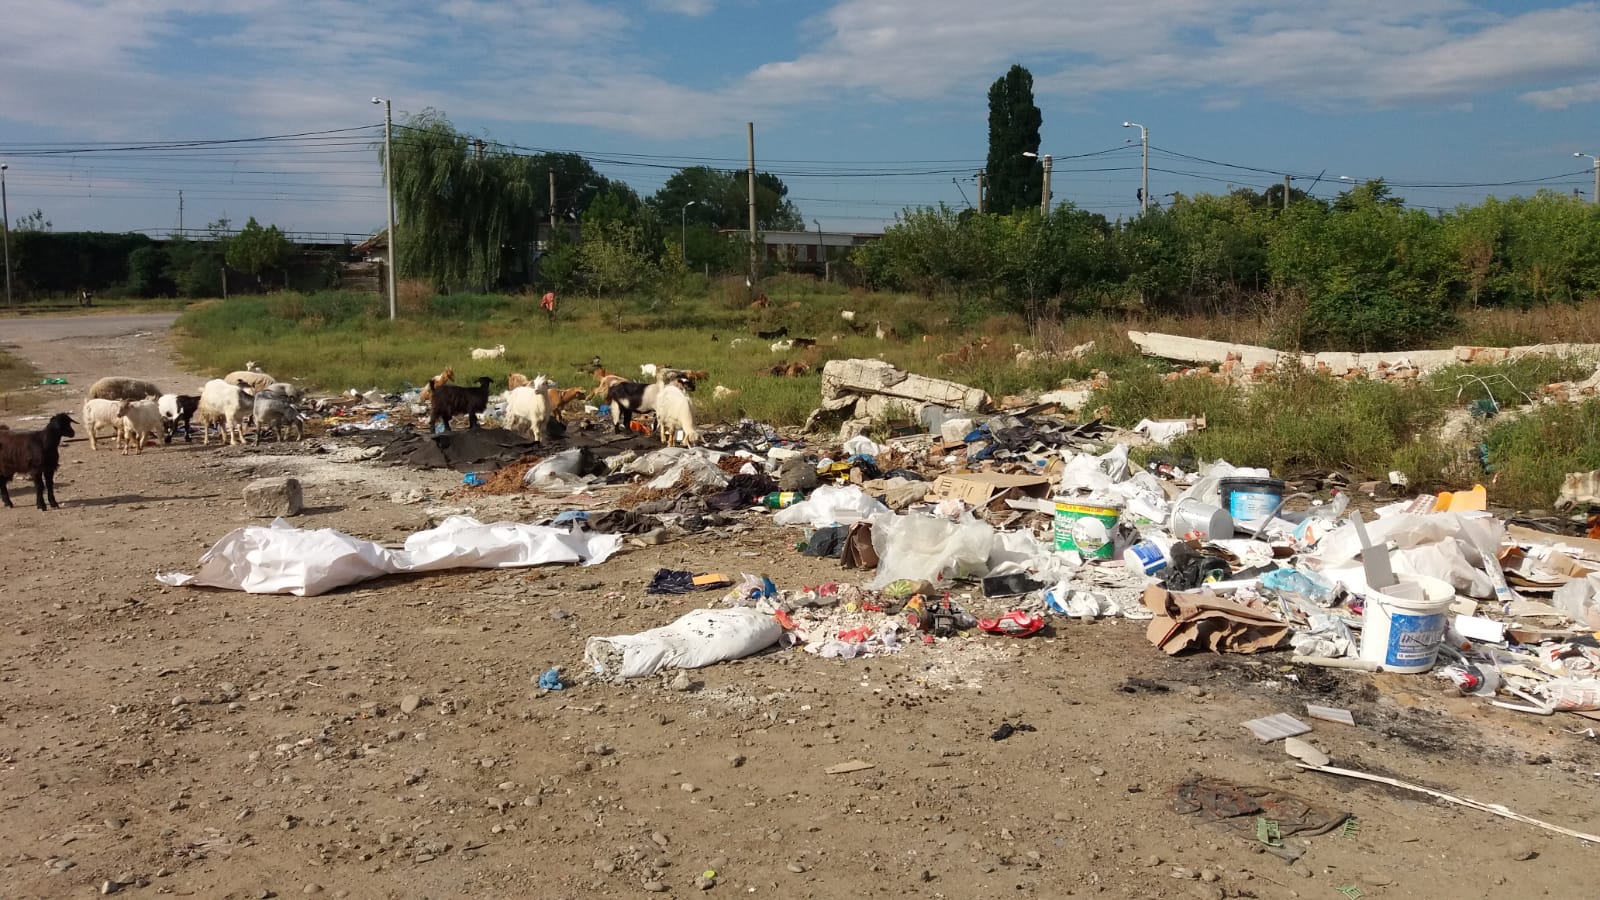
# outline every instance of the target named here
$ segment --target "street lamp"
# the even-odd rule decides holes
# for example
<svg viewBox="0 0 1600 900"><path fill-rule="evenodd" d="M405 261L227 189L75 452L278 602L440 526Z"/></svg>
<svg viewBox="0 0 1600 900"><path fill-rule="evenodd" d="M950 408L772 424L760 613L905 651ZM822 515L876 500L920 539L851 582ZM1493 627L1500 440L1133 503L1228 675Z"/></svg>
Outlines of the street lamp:
<svg viewBox="0 0 1600 900"><path fill-rule="evenodd" d="M1032 151L1024 151L1022 155L1029 158L1037 158L1041 160L1043 165L1043 176L1040 209L1041 217L1048 217L1051 198L1052 198L1051 187L1052 156L1048 154L1040 155Z"/></svg>
<svg viewBox="0 0 1600 900"><path fill-rule="evenodd" d="M687 265L686 242L686 214L688 207L701 204L701 201L693 200L683 205L680 215L680 250L682 261Z"/></svg>
<svg viewBox="0 0 1600 900"><path fill-rule="evenodd" d="M0 241L4 246L5 285L6 303L8 307L12 305L11 271L9 257L9 217L5 189L5 171L9 168L8 164L0 164Z"/></svg>
<svg viewBox="0 0 1600 900"><path fill-rule="evenodd" d="M1142 150L1142 177L1140 195L1141 212L1147 211L1149 194L1148 179L1148 129L1143 125L1125 120L1123 128L1137 127L1140 132L1140 138Z"/></svg>
<svg viewBox="0 0 1600 900"><path fill-rule="evenodd" d="M1600 155L1588 154L1580 152L1576 152L1572 155L1579 158L1589 158L1593 163L1594 170L1595 188L1594 193L1590 196L1596 204L1600 204Z"/></svg>
<svg viewBox="0 0 1600 900"><path fill-rule="evenodd" d="M385 146L385 171L387 228L389 317L392 322L396 317L396 280L395 263L397 238L395 226L395 212L392 151L392 104L389 99L373 97L370 102L383 105L385 114L384 138Z"/></svg>

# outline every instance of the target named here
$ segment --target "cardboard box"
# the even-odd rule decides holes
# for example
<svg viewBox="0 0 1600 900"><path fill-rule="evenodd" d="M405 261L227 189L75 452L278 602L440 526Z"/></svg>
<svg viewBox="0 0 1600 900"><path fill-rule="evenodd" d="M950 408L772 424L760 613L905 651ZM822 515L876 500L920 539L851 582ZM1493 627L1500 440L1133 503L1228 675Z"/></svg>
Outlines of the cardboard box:
<svg viewBox="0 0 1600 900"><path fill-rule="evenodd" d="M995 496L1014 490L1017 497L1047 498L1050 491L1050 481L1044 476L982 472L974 473L947 474L939 476L928 495L928 499L933 500L953 497L974 506L986 506Z"/></svg>

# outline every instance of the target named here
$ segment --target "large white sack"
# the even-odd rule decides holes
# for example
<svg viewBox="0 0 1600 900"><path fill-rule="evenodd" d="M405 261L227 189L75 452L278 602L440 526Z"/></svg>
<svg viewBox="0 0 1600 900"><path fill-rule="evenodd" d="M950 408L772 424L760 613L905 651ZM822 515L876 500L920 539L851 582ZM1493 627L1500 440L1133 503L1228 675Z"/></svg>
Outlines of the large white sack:
<svg viewBox="0 0 1600 900"><path fill-rule="evenodd" d="M867 495L858 486L833 486L829 485L817 488L808 499L780 511L774 517L774 522L779 525L810 525L814 527L823 527L834 524L850 524L880 513L889 513L888 507Z"/></svg>
<svg viewBox="0 0 1600 900"><path fill-rule="evenodd" d="M777 642L783 630L772 616L750 608L695 609L670 624L633 635L588 638L585 649L585 663L600 677L636 678L653 674L665 668L692 669L751 655Z"/></svg>
<svg viewBox="0 0 1600 900"><path fill-rule="evenodd" d="M165 584L217 587L254 593L315 596L337 588L388 574L458 568L501 568L577 562L590 565L605 561L621 547L622 537L505 522L485 525L467 516L452 516L438 527L409 536L404 550L394 551L331 529L301 530L277 518L270 527L248 526L227 534L202 556L198 574L162 573L156 579Z"/></svg>

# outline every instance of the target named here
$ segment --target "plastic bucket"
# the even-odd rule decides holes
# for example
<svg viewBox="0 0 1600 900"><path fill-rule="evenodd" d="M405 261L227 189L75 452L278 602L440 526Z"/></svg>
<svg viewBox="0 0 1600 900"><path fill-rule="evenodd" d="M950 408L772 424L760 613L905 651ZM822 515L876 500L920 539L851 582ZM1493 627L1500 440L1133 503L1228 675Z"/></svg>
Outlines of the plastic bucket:
<svg viewBox="0 0 1600 900"><path fill-rule="evenodd" d="M1174 509L1171 522L1171 533L1180 538L1197 530L1208 540L1231 539L1234 534L1234 520L1226 510L1194 498L1187 498L1178 502Z"/></svg>
<svg viewBox="0 0 1600 900"><path fill-rule="evenodd" d="M1142 576L1153 576L1167 568L1171 561L1167 549L1155 541L1143 540L1129 547L1124 553L1122 558L1126 567L1129 571Z"/></svg>
<svg viewBox="0 0 1600 900"><path fill-rule="evenodd" d="M1285 488L1284 482L1279 479L1247 477L1230 477L1221 479L1219 486L1222 503L1235 522L1244 521L1260 521L1273 514L1281 503Z"/></svg>
<svg viewBox="0 0 1600 900"><path fill-rule="evenodd" d="M1359 655L1361 659L1378 664L1386 671L1405 673L1421 673L1432 669L1445 634L1448 608L1456 596L1453 586L1439 579L1421 575L1397 574L1400 590L1389 589L1389 593L1367 592Z"/></svg>
<svg viewBox="0 0 1600 900"><path fill-rule="evenodd" d="M1113 553L1111 535L1121 513L1121 508L1057 501L1056 506L1055 529L1056 547L1060 550L1073 550L1087 558L1110 559Z"/></svg>

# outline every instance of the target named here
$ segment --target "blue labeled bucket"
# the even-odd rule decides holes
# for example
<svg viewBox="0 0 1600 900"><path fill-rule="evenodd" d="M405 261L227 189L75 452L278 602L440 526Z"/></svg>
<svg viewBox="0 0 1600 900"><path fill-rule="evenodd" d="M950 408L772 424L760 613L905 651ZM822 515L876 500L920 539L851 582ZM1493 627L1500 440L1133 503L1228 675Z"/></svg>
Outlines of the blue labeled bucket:
<svg viewBox="0 0 1600 900"><path fill-rule="evenodd" d="M1273 514L1281 504L1285 489L1285 483L1279 479L1248 477L1230 477L1219 480L1219 489L1223 505L1235 522L1260 521Z"/></svg>

